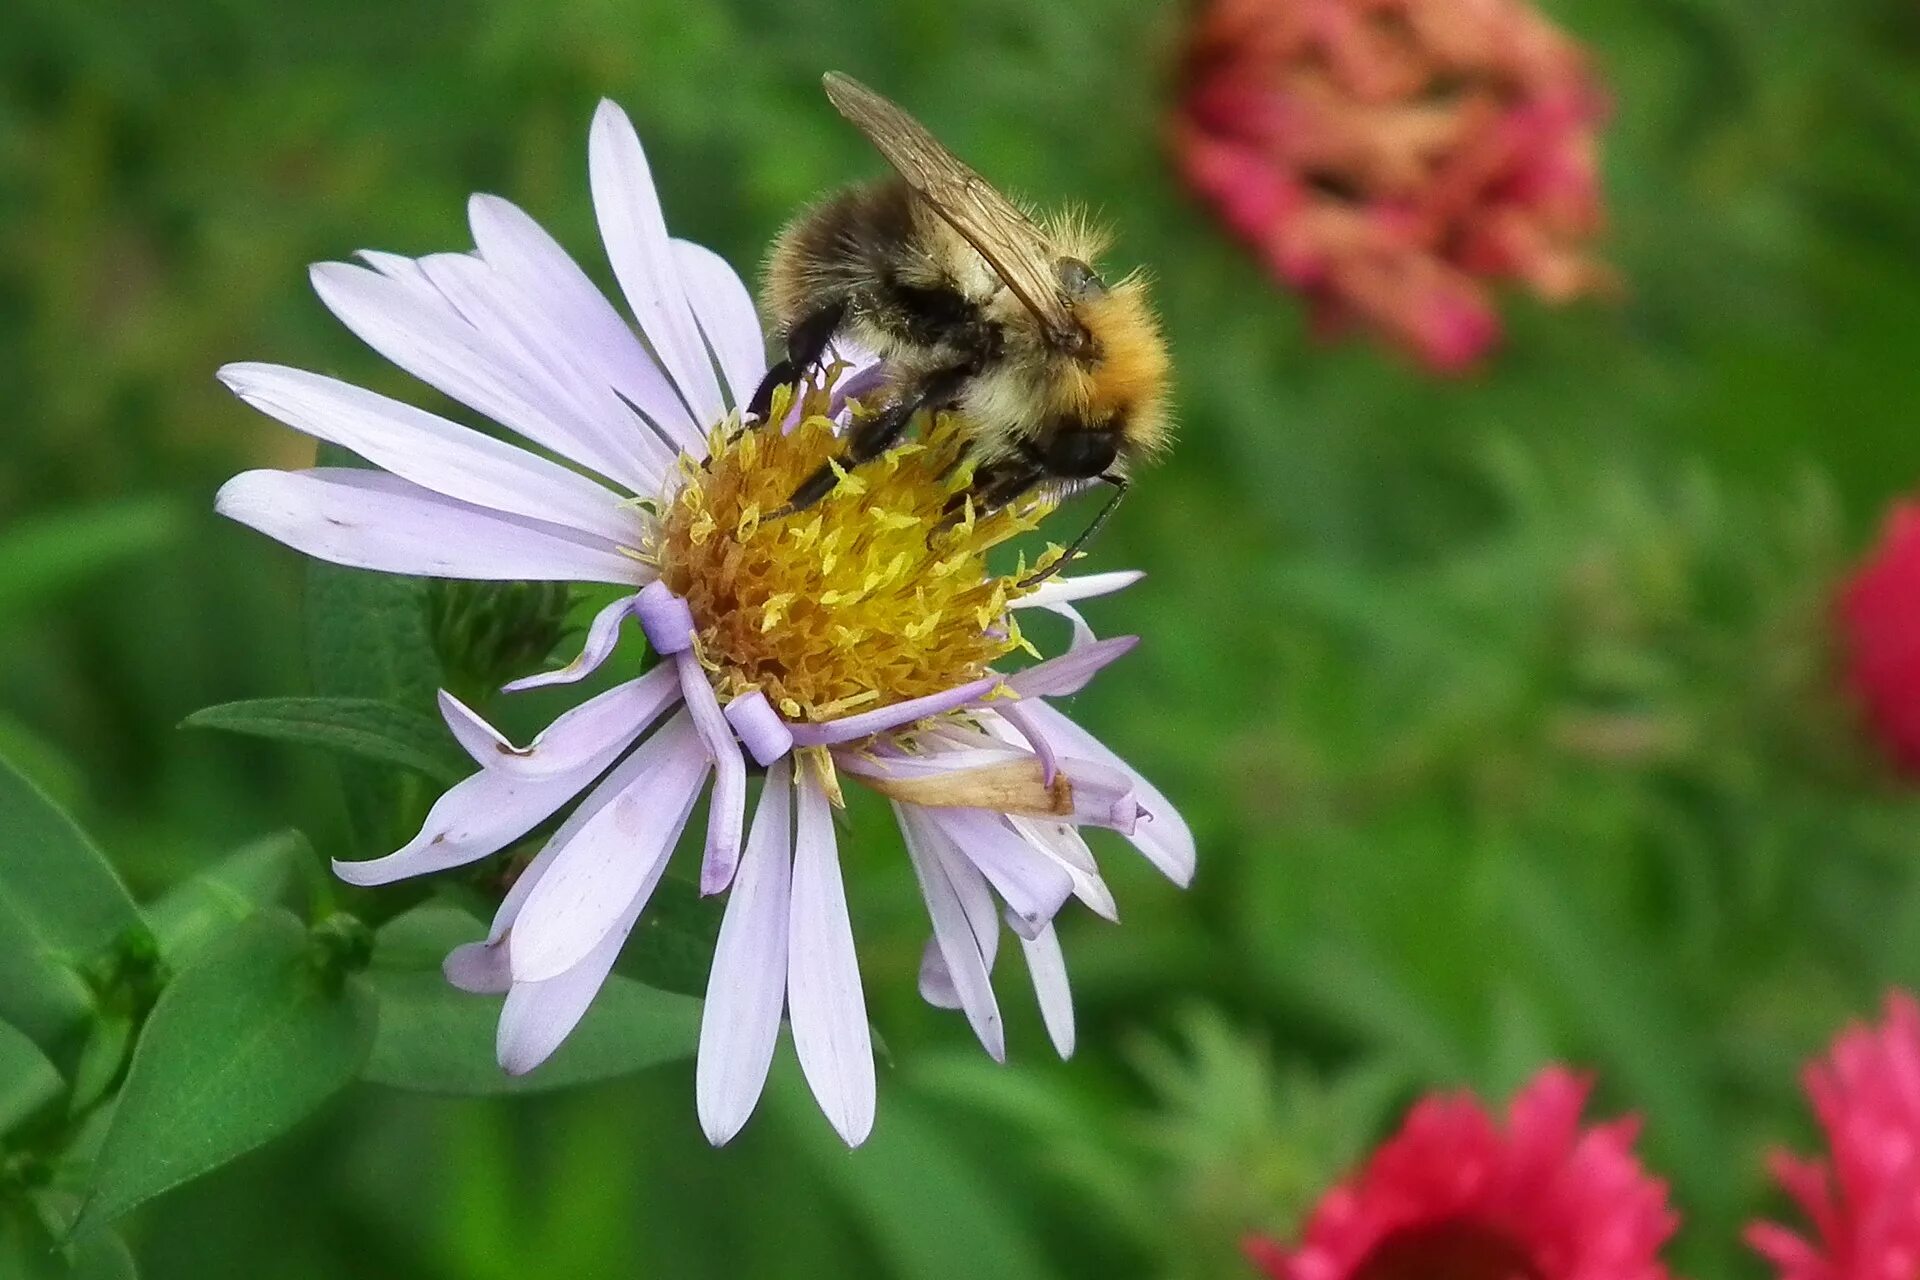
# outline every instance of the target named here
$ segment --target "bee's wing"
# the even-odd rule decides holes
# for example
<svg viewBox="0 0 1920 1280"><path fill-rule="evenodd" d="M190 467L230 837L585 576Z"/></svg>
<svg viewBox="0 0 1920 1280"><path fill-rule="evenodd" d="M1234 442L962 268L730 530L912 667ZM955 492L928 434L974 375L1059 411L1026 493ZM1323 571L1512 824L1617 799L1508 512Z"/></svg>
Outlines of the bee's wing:
<svg viewBox="0 0 1920 1280"><path fill-rule="evenodd" d="M851 77L832 71L823 78L826 94L837 109L863 132L914 191L979 252L1005 284L1042 323L1056 343L1072 346L1080 329L1055 277L1047 239L1026 214L937 140L925 127L896 105Z"/></svg>

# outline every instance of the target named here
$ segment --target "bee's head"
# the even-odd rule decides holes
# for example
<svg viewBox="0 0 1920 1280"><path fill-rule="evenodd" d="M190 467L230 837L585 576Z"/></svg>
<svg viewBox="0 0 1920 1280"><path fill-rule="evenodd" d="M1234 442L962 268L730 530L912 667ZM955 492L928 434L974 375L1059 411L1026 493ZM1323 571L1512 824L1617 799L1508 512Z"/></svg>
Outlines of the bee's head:
<svg viewBox="0 0 1920 1280"><path fill-rule="evenodd" d="M1079 451L1072 458L1063 453L1061 461L1090 466L1098 450L1094 443L1069 444L1078 435L1096 435L1110 442L1107 461L1156 450L1166 436L1166 402L1170 363L1158 320L1147 298L1146 280L1137 272L1107 286L1085 263L1068 264L1062 259L1062 283L1084 271L1074 311L1088 336L1088 354L1073 360L1074 367L1063 379L1067 393L1063 416L1081 425L1079 430L1057 431L1053 437L1062 451ZM1057 474L1093 476L1101 471L1069 470L1062 466Z"/></svg>

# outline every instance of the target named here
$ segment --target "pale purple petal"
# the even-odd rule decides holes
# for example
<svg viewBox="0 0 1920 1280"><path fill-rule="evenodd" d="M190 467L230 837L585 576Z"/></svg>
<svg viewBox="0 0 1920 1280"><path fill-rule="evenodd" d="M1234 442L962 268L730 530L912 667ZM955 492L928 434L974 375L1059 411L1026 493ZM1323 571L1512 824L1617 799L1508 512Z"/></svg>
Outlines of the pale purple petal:
<svg viewBox="0 0 1920 1280"><path fill-rule="evenodd" d="M1050 923L1031 939L1022 939L1022 945L1045 1026L1060 1058L1070 1058L1075 1048L1075 1026L1071 992L1064 960L1054 927Z"/></svg>
<svg viewBox="0 0 1920 1280"><path fill-rule="evenodd" d="M532 385L512 357L466 321L443 295L437 303L424 298L416 285L347 263L320 263L311 268L310 277L322 301L365 343L416 378L544 447L639 492L647 491L646 477L633 471L625 456L608 452L592 434L581 435L564 405L551 403Z"/></svg>
<svg viewBox="0 0 1920 1280"><path fill-rule="evenodd" d="M464 865L494 853L517 840L583 792L607 765L618 748L611 748L568 771L535 778L516 777L483 770L462 780L438 798L419 833L401 849L379 858L356 862L333 861L334 872L342 881L359 886L379 885Z"/></svg>
<svg viewBox="0 0 1920 1280"><path fill-rule="evenodd" d="M1132 779L1136 797L1144 812L1130 840L1167 877L1183 887L1191 881L1196 866L1196 849L1191 831L1175 807L1141 775L1063 713L1035 699L1028 707L1044 731L1065 754L1096 761L1123 771Z"/></svg>
<svg viewBox="0 0 1920 1280"><path fill-rule="evenodd" d="M625 320L563 248L530 216L503 198L476 194L469 201L469 220L480 253L488 263L520 284L536 301L545 322L567 336L595 376L657 425L669 443L704 456L704 440L664 370L638 339Z"/></svg>
<svg viewBox="0 0 1920 1280"><path fill-rule="evenodd" d="M1103 668L1131 651L1139 642L1138 636L1122 636L1080 645L1062 654L1005 677L1005 685L1023 697L1062 696L1078 692Z"/></svg>
<svg viewBox="0 0 1920 1280"><path fill-rule="evenodd" d="M553 461L414 407L337 380L291 368L257 363L237 363L222 367L217 376L241 400L297 430L345 448L392 473L445 496L491 509L575 528L618 543L636 541L641 528L635 514L617 493Z"/></svg>
<svg viewBox="0 0 1920 1280"><path fill-rule="evenodd" d="M426 277L415 259L394 253L372 250L360 250L354 255L385 277L407 287L421 304L439 310L448 321L458 323L459 317L450 304Z"/></svg>
<svg viewBox="0 0 1920 1280"><path fill-rule="evenodd" d="M919 808L984 875L1012 911L1017 933L1030 938L1059 911L1074 889L1070 877L1057 863L1034 850L997 815L982 810Z"/></svg>
<svg viewBox="0 0 1920 1280"><path fill-rule="evenodd" d="M592 196L606 251L628 304L698 423L718 422L723 412L717 381L702 344L677 271L662 211L641 144L626 113L611 101L602 100L590 130L589 159Z"/></svg>
<svg viewBox="0 0 1920 1280"><path fill-rule="evenodd" d="M894 809L905 838L907 849L924 897L948 979L981 1044L995 1061L1005 1061L1004 1029L991 984L988 964L940 852L941 835L918 806L895 804Z"/></svg>
<svg viewBox="0 0 1920 1280"><path fill-rule="evenodd" d="M457 989L471 994L488 995L504 994L511 989L512 981L506 948L483 941L476 941L457 946L443 959L442 972L448 983Z"/></svg>
<svg viewBox="0 0 1920 1280"><path fill-rule="evenodd" d="M635 597L625 596L605 606L592 619L580 654L565 666L558 669L514 680L503 686L502 691L510 693L555 685L574 683L594 673L617 648L621 625L632 612Z"/></svg>
<svg viewBox="0 0 1920 1280"><path fill-rule="evenodd" d="M1130 587L1145 577L1144 571L1127 570L1077 576L1055 576L1028 593L1011 602L1011 608L1051 608L1057 605L1114 593Z"/></svg>
<svg viewBox="0 0 1920 1280"><path fill-rule="evenodd" d="M634 603L634 613L655 652L666 656L690 649L693 644L696 628L690 609L685 600L675 594L662 582L656 580L639 593Z"/></svg>
<svg viewBox="0 0 1920 1280"><path fill-rule="evenodd" d="M933 1007L948 1010L961 1010L962 1004L937 939L930 937L925 945L918 974L918 989L924 1001Z"/></svg>
<svg viewBox="0 0 1920 1280"><path fill-rule="evenodd" d="M709 770L708 760L688 715L683 710L633 754L644 766L623 792L580 827L525 900L512 927L509 946L516 984L556 978L581 963L605 938L639 890L656 876L684 827Z"/></svg>
<svg viewBox="0 0 1920 1280"><path fill-rule="evenodd" d="M719 255L700 245L682 240L672 241L675 262L699 328L720 369L733 407L743 410L767 369L765 338L749 292L734 269Z"/></svg>
<svg viewBox="0 0 1920 1280"><path fill-rule="evenodd" d="M728 722L747 750L761 766L766 767L787 755L794 746L792 732L761 691L751 690L727 703L725 712Z"/></svg>
<svg viewBox="0 0 1920 1280"><path fill-rule="evenodd" d="M438 708L453 737L472 759L483 768L493 767L503 755L515 751L513 744L487 721L448 690L440 689L436 694Z"/></svg>
<svg viewBox="0 0 1920 1280"><path fill-rule="evenodd" d="M673 670L663 666L607 690L561 714L525 748L515 746L445 690L439 695L442 712L463 747L485 768L512 776L536 778L574 770L583 764L624 750L680 699L680 689Z"/></svg>
<svg viewBox="0 0 1920 1280"><path fill-rule="evenodd" d="M1059 864L1073 882L1073 895L1096 914L1110 921L1118 921L1119 915L1116 900L1101 875L1091 850L1084 839L1071 825L1008 814L1005 821L1030 845Z"/></svg>
<svg viewBox="0 0 1920 1280"><path fill-rule="evenodd" d="M442 254L421 258L420 268L469 324L498 350L506 353L541 405L577 438L590 442L595 455L622 457L628 473L642 478L645 492L656 492L671 472L678 452L592 371L573 335L542 316L539 303L526 289L473 254Z"/></svg>
<svg viewBox="0 0 1920 1280"><path fill-rule="evenodd" d="M1004 681L995 674L949 690L894 704L868 712L817 724L796 724L791 727L795 743L802 746L830 745L852 741L949 711L979 700Z"/></svg>
<svg viewBox="0 0 1920 1280"><path fill-rule="evenodd" d="M716 1147L729 1141L748 1120L762 1092L775 1049L786 994L792 851L792 765L784 759L770 767L719 932L706 992L696 1075L696 1107L705 1135Z"/></svg>
<svg viewBox="0 0 1920 1280"><path fill-rule="evenodd" d="M1041 762L1043 783L1051 788L1059 770L1058 759L1044 733L1040 732L1033 720L1025 715L1018 701L1003 700L995 704L994 711L998 718L1020 734Z"/></svg>
<svg viewBox="0 0 1920 1280"><path fill-rule="evenodd" d="M828 1120L849 1146L858 1146L871 1132L875 1107L875 1074L863 993L838 859L829 802L819 784L802 769L797 790L796 848L790 914L788 1000L794 1045L804 1075Z"/></svg>
<svg viewBox="0 0 1920 1280"><path fill-rule="evenodd" d="M700 881L703 896L723 891L731 881L740 856L744 819L746 772L743 755L696 653L690 648L674 655L681 693L715 770L715 783L710 797L708 830Z"/></svg>
<svg viewBox="0 0 1920 1280"><path fill-rule="evenodd" d="M1032 753L1017 749L963 748L932 750L917 755L872 753L843 748L834 752L834 759L840 769L857 777L913 779L936 777L954 773L1008 764Z"/></svg>
<svg viewBox="0 0 1920 1280"><path fill-rule="evenodd" d="M609 932L576 965L551 978L534 982L515 981L508 992L497 1029L496 1052L500 1066L511 1076L525 1075L546 1061L573 1031L600 990L663 871L665 858L653 862L644 880Z"/></svg>
<svg viewBox="0 0 1920 1280"><path fill-rule="evenodd" d="M458 502L383 473L347 468L318 468L301 472L248 471L229 479L216 496L216 511L309 555L346 566L404 574L468 579L602 582L638 586L652 571L607 543L562 528Z"/></svg>

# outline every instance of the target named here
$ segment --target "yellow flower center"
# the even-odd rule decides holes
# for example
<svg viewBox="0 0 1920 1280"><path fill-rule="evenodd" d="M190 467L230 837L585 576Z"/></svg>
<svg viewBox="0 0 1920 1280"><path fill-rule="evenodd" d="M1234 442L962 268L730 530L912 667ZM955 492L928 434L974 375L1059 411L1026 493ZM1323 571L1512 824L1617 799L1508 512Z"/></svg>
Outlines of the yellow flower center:
<svg viewBox="0 0 1920 1280"><path fill-rule="evenodd" d="M724 424L714 431L705 463L683 458L684 484L663 510L647 552L667 587L686 600L696 623L699 653L723 702L757 688L791 721L822 721L940 692L980 677L991 663L1026 645L1008 608L1030 570L1023 562L1008 574L990 573L985 557L996 546L1035 527L1054 505L1043 497L991 513L977 512L964 494L970 480L964 423L947 414L935 415L915 440L843 475L830 495L801 511L784 511L796 489L845 447L826 415L833 374L801 388L803 420L792 430ZM1034 568L1048 565L1061 553L1051 547ZM777 397L772 420L786 419Z"/></svg>

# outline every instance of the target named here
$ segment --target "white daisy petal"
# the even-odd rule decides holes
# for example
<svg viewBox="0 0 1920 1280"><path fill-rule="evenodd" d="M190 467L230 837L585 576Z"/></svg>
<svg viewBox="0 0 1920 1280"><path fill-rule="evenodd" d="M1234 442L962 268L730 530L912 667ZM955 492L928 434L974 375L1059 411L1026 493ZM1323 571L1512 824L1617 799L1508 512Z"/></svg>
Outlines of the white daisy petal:
<svg viewBox="0 0 1920 1280"><path fill-rule="evenodd" d="M788 938L793 840L791 761L782 759L769 768L752 827L730 893L712 963L703 1012L696 1081L697 1110L705 1134L715 1146L728 1142L748 1120L761 1094L774 1053L787 986Z"/></svg>
<svg viewBox="0 0 1920 1280"><path fill-rule="evenodd" d="M991 984L987 959L982 953L976 934L949 874L948 861L962 861L957 853L945 851L945 836L918 807L895 804L894 809L929 912L948 981L983 1047L995 1061L1005 1061L1005 1032Z"/></svg>
<svg viewBox="0 0 1920 1280"><path fill-rule="evenodd" d="M564 667L511 681L503 686L501 691L511 693L555 685L574 683L595 673L617 647L621 626L631 614L635 596L624 596L603 607L591 620L580 654Z"/></svg>
<svg viewBox="0 0 1920 1280"><path fill-rule="evenodd" d="M216 495L216 511L313 557L348 566L414 575L502 581L521 580L601 582L635 586L653 576L645 566L618 551L612 542L556 526L463 503L383 473L349 468L318 468L301 472L251 471L231 478Z"/></svg>
<svg viewBox="0 0 1920 1280"><path fill-rule="evenodd" d="M639 492L655 492L671 469L677 452L589 369L567 331L551 326L533 298L517 283L474 255L442 253L420 259L422 271L484 339L509 356L519 374L573 436L588 443L597 456L619 457L644 486Z"/></svg>
<svg viewBox="0 0 1920 1280"><path fill-rule="evenodd" d="M722 373L731 404L738 410L752 397L767 369L766 342L751 296L739 276L723 258L703 246L684 240L672 241L675 262L702 335Z"/></svg>
<svg viewBox="0 0 1920 1280"><path fill-rule="evenodd" d="M709 769L708 759L684 710L633 753L640 769L630 784L577 830L525 900L513 924L508 945L516 984L556 978L582 962L615 926L642 886L652 884L684 827Z"/></svg>
<svg viewBox="0 0 1920 1280"><path fill-rule="evenodd" d="M1114 593L1128 588L1145 578L1144 571L1128 570L1070 577L1057 576L1046 581L1027 594L1011 602L1011 608L1052 608L1058 605Z"/></svg>
<svg viewBox="0 0 1920 1280"><path fill-rule="evenodd" d="M674 671L663 665L605 691L561 714L524 749L512 744L451 694L442 690L439 699L443 715L463 747L484 768L511 776L537 778L576 769L582 764L630 745L681 698Z"/></svg>
<svg viewBox="0 0 1920 1280"><path fill-rule="evenodd" d="M480 252L488 264L518 283L537 307L544 322L569 337L577 356L595 377L654 422L670 444L703 446L699 424L694 423L664 369L640 342L625 319L565 250L534 219L504 198L478 194L469 201L469 222Z"/></svg>
<svg viewBox="0 0 1920 1280"><path fill-rule="evenodd" d="M592 432L581 433L567 406L543 396L529 381L516 358L480 333L444 298L437 304L422 297L416 285L395 280L373 270L344 263L320 263L311 268L310 277L322 301L364 342L413 376L528 439L641 493L652 487L647 476L634 470L623 456L607 451Z"/></svg>
<svg viewBox="0 0 1920 1280"><path fill-rule="evenodd" d="M947 966L938 939L930 937L924 947L918 977L918 991L927 1003L936 1008L956 1011L962 1009L962 1002Z"/></svg>
<svg viewBox="0 0 1920 1280"><path fill-rule="evenodd" d="M1044 1023L1060 1058L1071 1058L1075 1047L1075 1026L1070 986L1064 960L1054 927L1050 923L1031 939L1021 940Z"/></svg>
<svg viewBox="0 0 1920 1280"><path fill-rule="evenodd" d="M1111 922L1119 919L1116 900L1101 876L1091 850L1075 828L1068 824L1051 822L1015 815L1007 815L1007 822L1029 844L1059 864L1073 881L1073 895L1096 914Z"/></svg>
<svg viewBox="0 0 1920 1280"><path fill-rule="evenodd" d="M802 770L797 789L796 847L790 910L788 1000L794 1045L804 1075L826 1117L848 1146L858 1146L870 1133L874 1119L876 1083L864 998L838 859L829 802L817 782Z"/></svg>
<svg viewBox="0 0 1920 1280"><path fill-rule="evenodd" d="M1036 698L1026 708L1063 754L1095 760L1125 772L1133 780L1136 798L1144 812L1129 840L1169 879L1183 887L1190 883L1196 866L1196 848L1191 830L1178 811L1151 783L1092 735L1061 712Z"/></svg>
<svg viewBox="0 0 1920 1280"><path fill-rule="evenodd" d="M677 271L662 211L642 146L626 113L611 101L602 101L592 123L589 151L592 196L605 248L628 304L691 411L695 423L718 422L723 410L717 379L703 345Z"/></svg>
<svg viewBox="0 0 1920 1280"><path fill-rule="evenodd" d="M1073 892L1073 883L1063 868L1031 847L1005 823L1001 815L971 809L921 809L966 858L976 866L1014 913L1015 931L1029 938L1056 914Z"/></svg>
<svg viewBox="0 0 1920 1280"><path fill-rule="evenodd" d="M495 510L571 527L617 542L638 539L636 516L618 494L574 471L532 453L414 407L328 377L270 364L236 363L221 368L218 378L243 401L297 430L341 446L396 475L450 498Z"/></svg>
<svg viewBox="0 0 1920 1280"><path fill-rule="evenodd" d="M728 723L695 651L688 647L673 656L682 695L716 772L709 804L709 824L700 882L701 893L709 895L723 891L732 880L740 854L746 789L745 762L741 747Z"/></svg>

